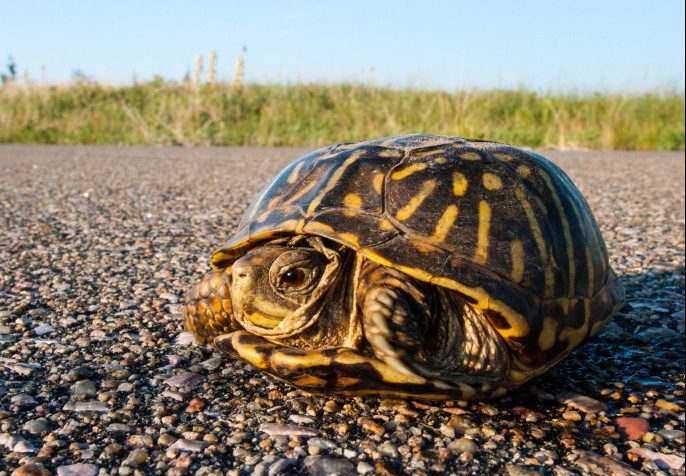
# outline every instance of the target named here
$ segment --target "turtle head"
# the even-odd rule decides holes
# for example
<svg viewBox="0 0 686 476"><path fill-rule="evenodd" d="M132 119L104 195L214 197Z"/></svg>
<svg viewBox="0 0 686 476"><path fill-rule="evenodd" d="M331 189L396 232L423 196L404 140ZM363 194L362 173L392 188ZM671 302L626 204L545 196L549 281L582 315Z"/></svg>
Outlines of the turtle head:
<svg viewBox="0 0 686 476"><path fill-rule="evenodd" d="M352 285L349 278L353 254L318 237L297 236L286 239L278 239L255 246L229 266L209 275L189 292L185 312L186 328L194 332L199 341L203 343L217 336L242 329L271 341L302 348L349 346L360 340L361 329L352 311Z"/></svg>
<svg viewBox="0 0 686 476"><path fill-rule="evenodd" d="M243 326L259 333L275 328L310 302L312 297L331 285L332 277L329 272L327 279L322 280L329 261L324 254L312 248L307 248L269 245L255 248L234 263L232 267L232 276L231 297L236 318ZM281 329L287 331L294 329Z"/></svg>

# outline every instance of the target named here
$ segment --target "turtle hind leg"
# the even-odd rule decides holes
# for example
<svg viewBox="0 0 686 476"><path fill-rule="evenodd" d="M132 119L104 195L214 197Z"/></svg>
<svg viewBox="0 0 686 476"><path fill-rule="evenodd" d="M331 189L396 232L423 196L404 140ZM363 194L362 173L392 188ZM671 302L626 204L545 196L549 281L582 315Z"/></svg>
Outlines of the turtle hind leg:
<svg viewBox="0 0 686 476"><path fill-rule="evenodd" d="M410 374L419 372L426 376L434 376L432 372L421 364L420 354L424 351L425 338L433 320L430 299L430 291L423 290L421 285L405 275L393 269L370 262L365 262L361 271L357 288L357 298L366 339L372 347L375 356L400 372Z"/></svg>

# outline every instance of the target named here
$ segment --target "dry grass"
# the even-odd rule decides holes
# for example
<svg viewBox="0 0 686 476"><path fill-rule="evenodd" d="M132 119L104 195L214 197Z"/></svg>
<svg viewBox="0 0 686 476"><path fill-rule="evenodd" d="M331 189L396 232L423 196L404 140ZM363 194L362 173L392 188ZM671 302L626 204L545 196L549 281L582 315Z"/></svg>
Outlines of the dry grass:
<svg viewBox="0 0 686 476"><path fill-rule="evenodd" d="M401 90L357 84L242 85L240 81L210 84L176 83L157 80L118 88L83 82L60 86L19 86L8 82L0 91L0 142L87 144L275 145L312 146L413 132L459 135L476 138L486 138L531 147L649 150L684 150L684 96L682 92L665 91L633 95L595 94L544 94L523 90L459 91L453 93L410 89Z"/></svg>

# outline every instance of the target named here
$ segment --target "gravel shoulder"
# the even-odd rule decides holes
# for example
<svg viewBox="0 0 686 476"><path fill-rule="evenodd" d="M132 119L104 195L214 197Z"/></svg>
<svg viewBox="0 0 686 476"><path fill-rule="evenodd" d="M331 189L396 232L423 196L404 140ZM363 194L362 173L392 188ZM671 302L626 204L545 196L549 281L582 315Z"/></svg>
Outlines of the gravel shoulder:
<svg viewBox="0 0 686 476"><path fill-rule="evenodd" d="M551 371L502 400L486 402L430 402L313 396L276 381L237 361L222 360L210 350L191 345L181 331L180 306L185 290L207 272L209 256L231 233L254 194L285 164L305 153L307 149L253 148L185 148L0 145L0 474L256 474L510 474L684 474L684 153L543 151L569 174L585 195L602 230L615 270L621 275L627 291L627 306L597 338L581 347Z"/></svg>

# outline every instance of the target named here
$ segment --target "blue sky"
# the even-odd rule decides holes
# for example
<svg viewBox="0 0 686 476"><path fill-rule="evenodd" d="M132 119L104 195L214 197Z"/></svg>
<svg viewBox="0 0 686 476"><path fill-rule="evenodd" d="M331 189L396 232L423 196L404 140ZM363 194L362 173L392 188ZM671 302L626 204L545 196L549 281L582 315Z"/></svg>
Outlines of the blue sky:
<svg viewBox="0 0 686 476"><path fill-rule="evenodd" d="M125 83L158 75L177 80L193 70L195 54L217 51L219 78L230 78L242 46L246 46L245 79L253 82L362 81L385 85L448 89L510 87L560 91L640 91L655 88L684 89L684 0L597 0L497 1L493 0L451 1L240 1L73 1L0 0L0 67L4 72L8 56L12 54L21 72L25 67L34 80L67 81L77 69L97 80L112 83Z"/></svg>

